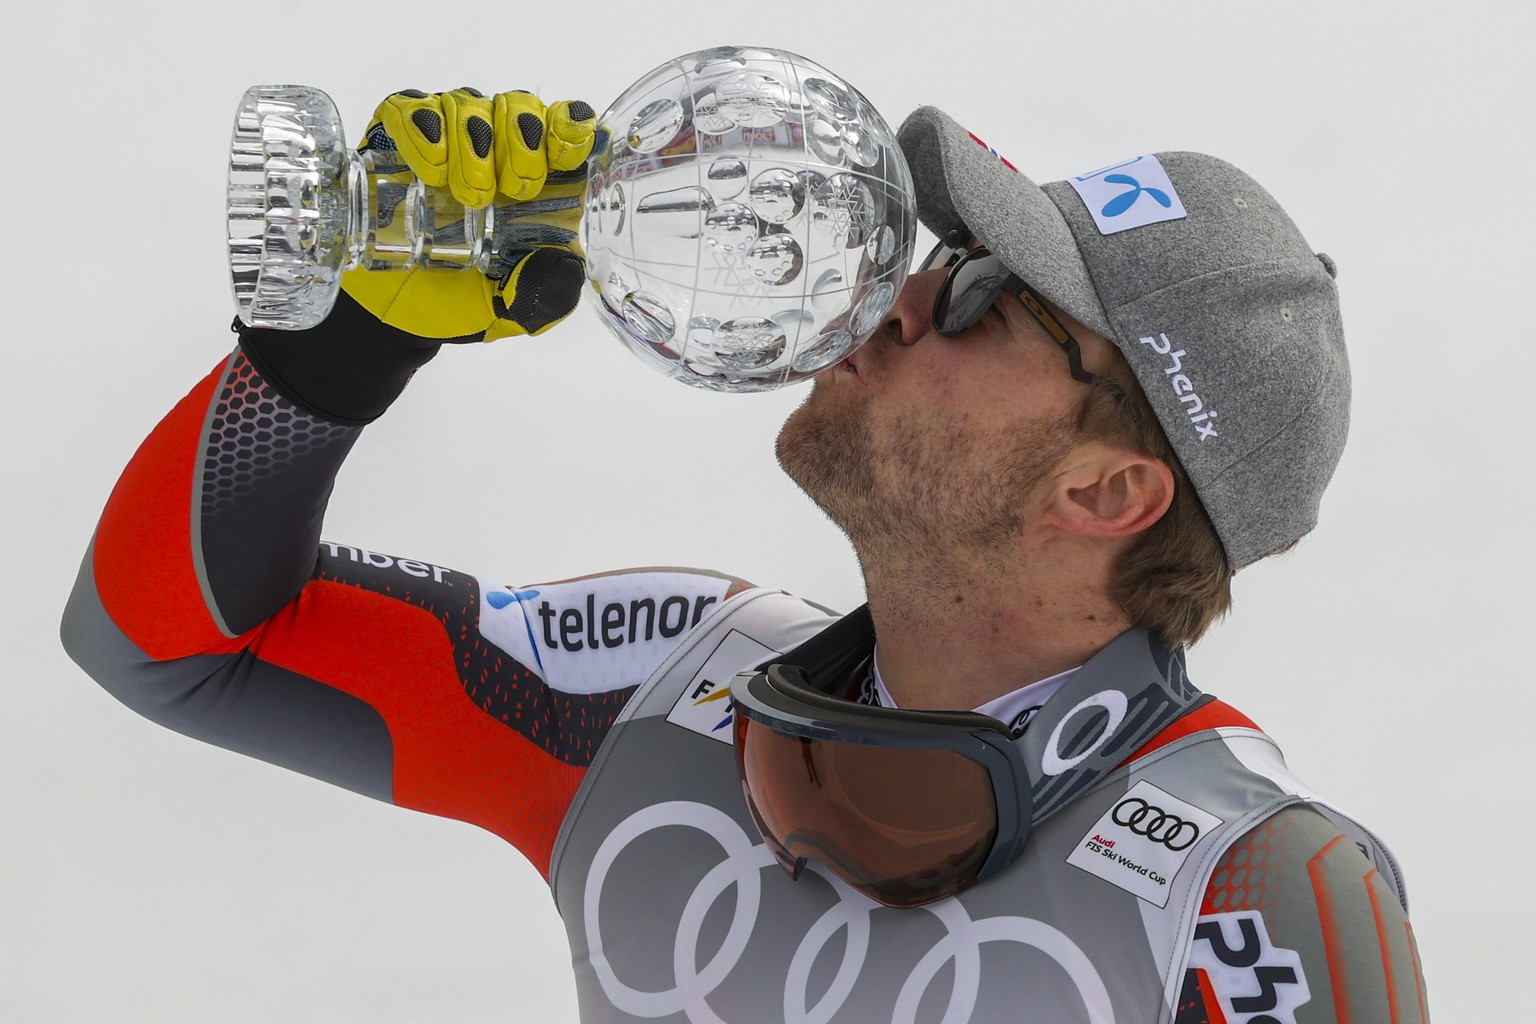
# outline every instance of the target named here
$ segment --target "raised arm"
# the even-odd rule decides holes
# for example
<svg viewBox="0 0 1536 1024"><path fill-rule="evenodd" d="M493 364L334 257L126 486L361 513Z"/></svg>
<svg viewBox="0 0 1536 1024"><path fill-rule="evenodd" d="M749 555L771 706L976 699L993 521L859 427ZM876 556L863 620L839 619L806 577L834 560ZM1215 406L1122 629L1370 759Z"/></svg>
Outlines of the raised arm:
<svg viewBox="0 0 1536 1024"><path fill-rule="evenodd" d="M239 345L166 416L133 457L107 503L64 617L63 638L70 655L126 705L171 728L399 805L470 821L505 837L545 871L554 834L602 736L637 684L690 624L739 586L728 578L696 571L642 570L520 590L489 584L458 570L321 540L321 522L336 472L365 424L380 415L442 341L543 330L570 310L546 304L570 285L571 248L532 250L504 282L460 272L352 275L333 315L307 333L242 330ZM513 321L495 312L513 279L547 303L501 302L500 312L536 310L537 320Z"/></svg>

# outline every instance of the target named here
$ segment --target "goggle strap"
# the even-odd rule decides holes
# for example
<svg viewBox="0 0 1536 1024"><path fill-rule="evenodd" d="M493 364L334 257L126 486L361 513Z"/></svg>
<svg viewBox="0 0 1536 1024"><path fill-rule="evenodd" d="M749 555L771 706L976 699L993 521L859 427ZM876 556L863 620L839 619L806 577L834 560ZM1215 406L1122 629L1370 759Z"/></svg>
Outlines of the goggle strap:
<svg viewBox="0 0 1536 1024"><path fill-rule="evenodd" d="M874 629L867 602L783 655L775 655L756 667L755 672L763 672L771 663L816 667L818 680L832 681L835 690L837 681L851 682L857 669L870 655L873 649ZM829 696L844 696L827 690Z"/></svg>

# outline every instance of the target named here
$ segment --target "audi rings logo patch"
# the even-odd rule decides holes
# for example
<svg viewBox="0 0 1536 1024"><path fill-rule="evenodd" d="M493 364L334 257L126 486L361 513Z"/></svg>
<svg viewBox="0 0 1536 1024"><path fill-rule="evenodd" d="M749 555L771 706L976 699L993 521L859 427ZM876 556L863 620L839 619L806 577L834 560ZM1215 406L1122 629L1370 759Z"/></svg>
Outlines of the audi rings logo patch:
<svg viewBox="0 0 1536 1024"><path fill-rule="evenodd" d="M1135 834L1140 835L1173 851L1182 851L1198 840L1201 834L1201 828L1192 821L1182 818L1138 797L1128 797L1116 805L1111 814L1111 820L1116 824L1127 827Z"/></svg>
<svg viewBox="0 0 1536 1024"><path fill-rule="evenodd" d="M1192 851L1222 823L1222 819L1143 780L1121 795L1100 817L1067 858L1067 862L1159 907L1166 907L1171 895L1180 882L1179 874Z"/></svg>

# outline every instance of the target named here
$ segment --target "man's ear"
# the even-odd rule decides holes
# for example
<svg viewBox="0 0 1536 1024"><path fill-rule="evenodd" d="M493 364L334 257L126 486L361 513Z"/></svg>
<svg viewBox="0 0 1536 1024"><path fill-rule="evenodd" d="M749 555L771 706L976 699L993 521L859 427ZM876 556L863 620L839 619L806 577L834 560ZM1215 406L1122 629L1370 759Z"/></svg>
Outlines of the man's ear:
<svg viewBox="0 0 1536 1024"><path fill-rule="evenodd" d="M1044 520L1065 532L1088 537L1127 537L1142 532L1158 522L1172 503L1175 485L1172 472L1164 462L1148 455L1096 442L1086 442L1069 455L1055 478Z"/></svg>

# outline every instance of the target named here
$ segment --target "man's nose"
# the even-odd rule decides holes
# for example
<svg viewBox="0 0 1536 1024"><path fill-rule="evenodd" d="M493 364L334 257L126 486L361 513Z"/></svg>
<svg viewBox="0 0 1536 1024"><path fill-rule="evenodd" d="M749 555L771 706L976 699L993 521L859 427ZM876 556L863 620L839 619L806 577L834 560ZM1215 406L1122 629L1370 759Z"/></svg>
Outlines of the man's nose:
<svg viewBox="0 0 1536 1024"><path fill-rule="evenodd" d="M891 340L902 346L914 345L932 331L932 311L937 294L947 276L941 269L910 274L887 316L885 328Z"/></svg>

